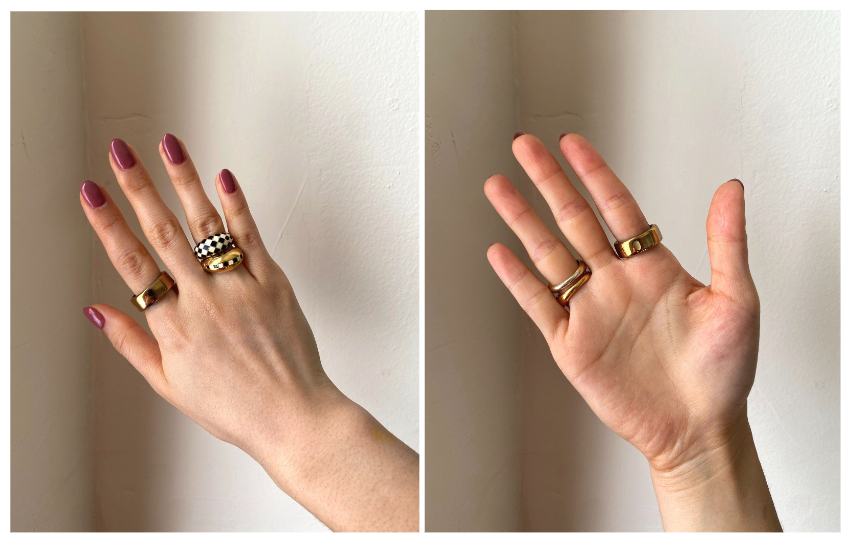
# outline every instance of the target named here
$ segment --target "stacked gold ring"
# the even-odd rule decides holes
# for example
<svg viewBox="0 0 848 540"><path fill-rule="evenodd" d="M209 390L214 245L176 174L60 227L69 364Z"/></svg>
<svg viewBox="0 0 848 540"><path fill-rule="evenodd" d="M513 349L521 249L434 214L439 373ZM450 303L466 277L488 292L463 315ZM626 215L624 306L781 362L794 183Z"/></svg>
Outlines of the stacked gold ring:
<svg viewBox="0 0 848 540"><path fill-rule="evenodd" d="M244 255L243 251L236 247L230 234L225 232L211 235L205 239L197 243L195 249L195 253L201 265L206 272L213 273L222 273L231 271L238 267L244 260Z"/></svg>
<svg viewBox="0 0 848 540"><path fill-rule="evenodd" d="M569 278L557 285L548 285L548 287L560 305L567 308L570 300L580 287L586 283L591 278L591 270L583 261L579 259L577 268Z"/></svg>

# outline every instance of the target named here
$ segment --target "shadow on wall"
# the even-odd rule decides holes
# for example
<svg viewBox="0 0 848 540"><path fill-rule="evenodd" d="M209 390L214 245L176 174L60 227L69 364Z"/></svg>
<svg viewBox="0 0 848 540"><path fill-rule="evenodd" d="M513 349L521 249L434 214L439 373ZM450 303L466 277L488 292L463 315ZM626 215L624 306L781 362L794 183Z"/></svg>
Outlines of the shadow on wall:
<svg viewBox="0 0 848 540"><path fill-rule="evenodd" d="M522 372L521 528L525 531L609 531L662 530L645 458L602 423L558 368L542 336L530 319L523 317ZM562 165L583 197L595 206L584 186L578 180L559 150L558 141L561 133L577 133L589 139L609 160L617 147L625 145L646 101L633 94L640 86L620 84L626 73L632 72L644 45L632 30L634 25L618 12L519 12L515 13L518 102L521 130L539 137ZM514 183L548 226L576 253L562 234L541 194L523 172ZM627 184L634 194L640 191L637 177ZM529 268L534 268L525 251L518 253Z"/></svg>

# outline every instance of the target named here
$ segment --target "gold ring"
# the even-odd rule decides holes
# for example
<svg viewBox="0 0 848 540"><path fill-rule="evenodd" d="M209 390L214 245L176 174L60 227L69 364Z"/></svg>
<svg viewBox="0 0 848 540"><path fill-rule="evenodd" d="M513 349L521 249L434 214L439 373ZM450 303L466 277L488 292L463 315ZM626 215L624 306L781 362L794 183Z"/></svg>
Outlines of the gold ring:
<svg viewBox="0 0 848 540"><path fill-rule="evenodd" d="M660 244L663 238L657 225L653 223L647 231L639 235L624 241L614 243L615 250L620 259L628 258L648 250Z"/></svg>
<svg viewBox="0 0 848 540"><path fill-rule="evenodd" d="M239 266L244 261L244 253L238 248L233 248L222 254L206 258L201 261L204 270L210 273L222 273L230 271Z"/></svg>
<svg viewBox="0 0 848 540"><path fill-rule="evenodd" d="M586 269L586 263L582 260L578 260L578 266L574 273L568 278L557 286L548 285L549 290L556 296L560 293L573 282L577 279L583 274Z"/></svg>
<svg viewBox="0 0 848 540"><path fill-rule="evenodd" d="M585 284L591 278L591 270L587 265L585 268L585 272L580 275L576 280L559 294L555 294L557 302L562 306L568 308L570 300L581 286Z"/></svg>
<svg viewBox="0 0 848 540"><path fill-rule="evenodd" d="M167 272L163 271L157 279L140 293L131 297L131 302L136 308L140 312L144 311L154 303L161 299L176 283Z"/></svg>

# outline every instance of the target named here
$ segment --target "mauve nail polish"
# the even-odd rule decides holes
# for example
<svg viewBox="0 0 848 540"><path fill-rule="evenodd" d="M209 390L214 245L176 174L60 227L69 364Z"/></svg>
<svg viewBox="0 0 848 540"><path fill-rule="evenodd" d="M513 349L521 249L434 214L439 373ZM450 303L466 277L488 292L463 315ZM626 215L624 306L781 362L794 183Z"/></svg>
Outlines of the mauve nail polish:
<svg viewBox="0 0 848 540"><path fill-rule="evenodd" d="M83 312L86 317L89 321L100 329L104 327L105 323L105 319L101 313L95 309L90 307L83 308Z"/></svg>
<svg viewBox="0 0 848 540"><path fill-rule="evenodd" d="M118 138L111 140L110 149L113 157L118 164L120 168L124 170L132 168L135 164L134 158L128 147L124 141Z"/></svg>
<svg viewBox="0 0 848 540"><path fill-rule="evenodd" d="M103 205L106 201L98 185L91 181L85 181L81 187L81 193L83 197L90 206L94 208L97 208Z"/></svg>
<svg viewBox="0 0 848 540"><path fill-rule="evenodd" d="M516 132L514 135L514 140L523 135L525 135L525 133L523 132Z"/></svg>
<svg viewBox="0 0 848 540"><path fill-rule="evenodd" d="M568 133L564 133L559 136L559 140L560 140L565 137L565 136L569 134Z"/></svg>
<svg viewBox="0 0 848 540"><path fill-rule="evenodd" d="M734 179L736 178L732 179L729 181L734 181L739 183L742 187L742 188L744 192L744 184L738 179Z"/></svg>
<svg viewBox="0 0 848 540"><path fill-rule="evenodd" d="M163 147L167 157L170 162L175 165L179 165L185 161L185 157L183 151L179 142L175 136L169 133L163 137Z"/></svg>
<svg viewBox="0 0 848 540"><path fill-rule="evenodd" d="M234 179L231 173L228 169L222 169L219 175L222 187L226 193L231 194L236 190Z"/></svg>

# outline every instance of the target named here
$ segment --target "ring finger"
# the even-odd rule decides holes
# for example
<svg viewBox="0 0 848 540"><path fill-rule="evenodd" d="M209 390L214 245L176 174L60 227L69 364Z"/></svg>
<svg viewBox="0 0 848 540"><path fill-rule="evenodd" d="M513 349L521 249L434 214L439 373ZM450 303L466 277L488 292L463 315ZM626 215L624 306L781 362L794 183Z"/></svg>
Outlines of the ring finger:
<svg viewBox="0 0 848 540"><path fill-rule="evenodd" d="M577 267L577 261L561 240L546 227L539 217L506 177L501 175L494 175L487 180L484 187L487 197L500 215L521 241L533 262L545 279L550 283L555 285L561 283L572 274Z"/></svg>

